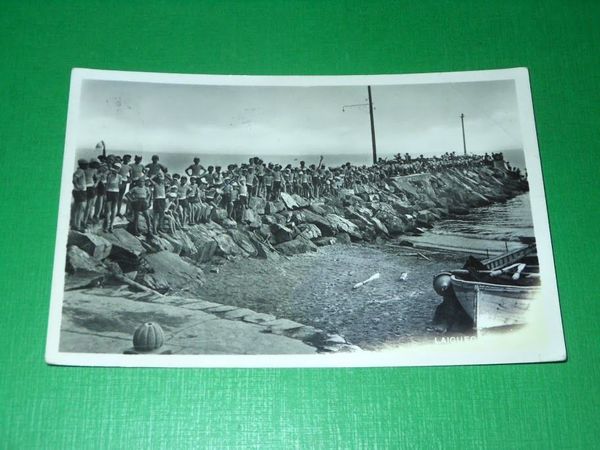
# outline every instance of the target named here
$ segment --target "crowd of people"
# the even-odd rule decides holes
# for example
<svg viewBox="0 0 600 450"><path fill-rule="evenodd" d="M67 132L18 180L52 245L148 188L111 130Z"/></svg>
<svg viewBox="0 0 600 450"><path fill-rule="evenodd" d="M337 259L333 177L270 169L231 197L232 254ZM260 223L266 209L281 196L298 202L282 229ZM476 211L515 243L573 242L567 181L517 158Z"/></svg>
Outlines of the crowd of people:
<svg viewBox="0 0 600 450"><path fill-rule="evenodd" d="M337 195L341 189L353 189L362 184L384 185L391 177L428 172L434 173L451 168L468 168L493 163L491 156L445 154L439 157L426 158L422 155L416 158L399 154L389 160L379 159L378 164L358 166L346 163L338 167L327 167L321 155L318 164L307 165L303 160L297 166L268 163L257 157L249 158L248 163L229 165L225 168L218 166L203 167L198 157L180 174L170 172L157 155L152 156L150 163L144 163L142 156L122 155L106 154L103 148L102 154L90 160L80 158L73 176L73 207L71 217L71 228L83 232L91 225L101 223L105 232L112 233L115 217L126 217L132 224L134 233L139 234L140 215L144 217L149 234L156 234L160 230L171 232L192 225L210 221L215 208L223 208L230 220L240 222L245 219L249 198L255 196L271 201L279 199L282 193L297 194L308 199Z"/></svg>

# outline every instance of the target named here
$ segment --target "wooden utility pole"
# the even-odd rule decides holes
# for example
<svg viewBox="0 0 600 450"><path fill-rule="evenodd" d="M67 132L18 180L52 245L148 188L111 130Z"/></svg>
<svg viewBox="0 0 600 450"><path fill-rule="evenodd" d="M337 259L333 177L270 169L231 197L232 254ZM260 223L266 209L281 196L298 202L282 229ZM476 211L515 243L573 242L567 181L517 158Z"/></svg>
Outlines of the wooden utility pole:
<svg viewBox="0 0 600 450"><path fill-rule="evenodd" d="M462 112L460 117L461 119L462 132L463 142L464 153L465 157L467 155L466 144L465 136L464 121L464 115Z"/></svg>
<svg viewBox="0 0 600 450"><path fill-rule="evenodd" d="M370 84L368 87L369 110L370 114L371 135L372 141L373 164L377 164L376 140L375 133L373 107L371 88Z"/></svg>

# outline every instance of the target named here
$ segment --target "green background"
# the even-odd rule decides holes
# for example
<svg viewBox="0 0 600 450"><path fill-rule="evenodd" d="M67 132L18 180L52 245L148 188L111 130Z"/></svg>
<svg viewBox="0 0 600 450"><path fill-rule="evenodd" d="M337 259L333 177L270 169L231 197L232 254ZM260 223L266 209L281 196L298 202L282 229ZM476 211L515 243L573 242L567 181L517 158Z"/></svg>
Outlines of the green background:
<svg viewBox="0 0 600 450"><path fill-rule="evenodd" d="M1 87L0 156L2 205L0 215L0 446L7 448L369 448L592 448L599 432L598 283L598 165L600 1L444 1L407 2L333 1L249 1L241 2L142 1L46 2L2 1L0 7L0 75ZM70 73L72 67L187 73L248 74L348 74L405 73L503 68L526 65L530 72L569 359L567 363L476 367L295 370L118 369L50 367L43 362Z"/></svg>

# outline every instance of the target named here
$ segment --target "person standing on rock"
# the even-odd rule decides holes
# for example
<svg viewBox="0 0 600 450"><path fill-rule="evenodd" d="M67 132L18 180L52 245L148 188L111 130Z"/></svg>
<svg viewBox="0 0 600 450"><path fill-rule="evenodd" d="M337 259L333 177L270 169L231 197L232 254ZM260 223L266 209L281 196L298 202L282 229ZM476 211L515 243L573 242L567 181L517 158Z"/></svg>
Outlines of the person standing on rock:
<svg viewBox="0 0 600 450"><path fill-rule="evenodd" d="M166 196L166 204L165 217L169 232L172 236L175 232L180 227L177 220L178 211L177 198L177 187L171 186Z"/></svg>
<svg viewBox="0 0 600 450"><path fill-rule="evenodd" d="M293 177L291 169L291 165L288 164L281 172L282 172L282 192L284 192L288 194L291 194L291 186L293 181Z"/></svg>
<svg viewBox="0 0 600 450"><path fill-rule="evenodd" d="M167 168L163 165L159 163L159 156L154 154L151 158L152 162L146 165L146 175L151 178L155 176L160 172L165 173L167 172Z"/></svg>
<svg viewBox="0 0 600 450"><path fill-rule="evenodd" d="M199 193L198 178L193 175L190 179L188 194L187 194L189 206L189 213L188 222L190 226L198 223L197 216L198 218L199 202Z"/></svg>
<svg viewBox="0 0 600 450"><path fill-rule="evenodd" d="M87 205L86 176L85 171L88 167L88 161L84 159L78 159L78 167L75 171L72 178L74 203L72 211L72 228L75 230L85 232L84 221L84 216Z"/></svg>
<svg viewBox="0 0 600 450"><path fill-rule="evenodd" d="M272 195L273 193L273 183L274 179L273 170L273 165L269 164L264 170L263 182L265 189L265 200L270 201L274 200Z"/></svg>
<svg viewBox="0 0 600 450"><path fill-rule="evenodd" d="M227 218L234 220L233 219L233 206L232 193L233 189L232 184L232 180L228 178L224 180L222 190L222 197L220 205L225 209L227 214Z"/></svg>
<svg viewBox="0 0 600 450"><path fill-rule="evenodd" d="M277 164L273 170L273 199L277 201L280 197L282 191L283 179L281 170L281 166Z"/></svg>
<svg viewBox="0 0 600 450"><path fill-rule="evenodd" d="M155 234L157 234L164 220L166 205L166 186L164 180L164 174L160 172L152 179L148 179L151 181L153 188L153 217L152 226Z"/></svg>
<svg viewBox="0 0 600 450"><path fill-rule="evenodd" d="M185 169L185 173L189 176L191 181L191 177L200 177L205 171L204 167L200 164L200 158L196 157L194 158L193 159L193 164L192 164Z"/></svg>
<svg viewBox="0 0 600 450"><path fill-rule="evenodd" d="M247 187L249 194L255 196L257 195L257 182L255 172L255 168L252 166L247 169L247 170L245 174L245 184Z"/></svg>
<svg viewBox="0 0 600 450"><path fill-rule="evenodd" d="M92 221L92 217L96 201L96 188L97 178L96 176L99 165L97 159L93 158L89 161L87 169L85 169L86 195L87 199L87 203L83 221L85 226L90 225Z"/></svg>
<svg viewBox="0 0 600 450"><path fill-rule="evenodd" d="M237 203L239 211L238 212L241 221L243 221L245 217L246 208L248 207L248 199L249 193L248 188L246 184L246 179L242 174L238 179L238 199Z"/></svg>
<svg viewBox="0 0 600 450"><path fill-rule="evenodd" d="M143 176L144 176L145 171L145 167L142 163L142 156L136 155L134 159L134 164L131 164L130 168L131 172L131 181L134 182L141 178Z"/></svg>
<svg viewBox="0 0 600 450"><path fill-rule="evenodd" d="M181 219L182 229L187 224L189 215L189 203L187 199L187 195L190 188L187 182L187 177L183 176L180 179L180 183L178 187L177 193L178 197L178 202L181 209Z"/></svg>
<svg viewBox="0 0 600 450"><path fill-rule="evenodd" d="M315 198L319 198L320 194L322 177L321 173L321 169L323 160L323 156L320 156L320 160L318 166L311 165L311 178L312 184L313 194Z"/></svg>
<svg viewBox="0 0 600 450"><path fill-rule="evenodd" d="M207 171L204 175L204 177L206 180L209 186L209 187L213 185L214 171L214 166L210 165L209 167L208 165Z"/></svg>
<svg viewBox="0 0 600 450"><path fill-rule="evenodd" d="M257 159L256 174L257 183L256 190L256 196L263 196L264 186L264 179L265 171L266 167L261 159Z"/></svg>
<svg viewBox="0 0 600 450"><path fill-rule="evenodd" d="M99 166L97 173L96 196L96 202L95 209L92 220L97 223L102 219L105 213L106 187L106 180L108 172L108 168L106 163L103 162L99 164Z"/></svg>
<svg viewBox="0 0 600 450"><path fill-rule="evenodd" d="M140 179L135 182L135 186L127 192L127 199L130 203L133 216L133 231L136 236L140 236L139 227L139 215L142 214L145 220L148 232L148 234L153 235L152 226L148 210L148 201L150 196L150 192L147 188L143 179Z"/></svg>
<svg viewBox="0 0 600 450"><path fill-rule="evenodd" d="M116 213L119 197L120 187L122 180L120 173L121 165L120 163L115 163L110 169L107 174L106 183L106 213L103 227L103 231L108 232L113 232L113 225Z"/></svg>
<svg viewBox="0 0 600 450"><path fill-rule="evenodd" d="M122 210L122 201L126 192L128 185L131 171L131 167L129 163L131 159L131 155L127 154L123 156L123 159L119 173L121 177L121 182L119 190L119 195L117 209L117 217L123 217L121 212Z"/></svg>

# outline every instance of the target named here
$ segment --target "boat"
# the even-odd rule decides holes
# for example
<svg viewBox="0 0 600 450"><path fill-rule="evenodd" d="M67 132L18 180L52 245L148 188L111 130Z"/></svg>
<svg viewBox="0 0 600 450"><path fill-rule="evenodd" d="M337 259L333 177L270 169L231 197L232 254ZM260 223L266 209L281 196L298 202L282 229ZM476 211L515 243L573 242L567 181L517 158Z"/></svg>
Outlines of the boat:
<svg viewBox="0 0 600 450"><path fill-rule="evenodd" d="M541 291L537 253L535 242L523 247L482 261L470 256L463 268L440 273L434 277L434 290L448 301L457 301L473 322L473 328L477 330L516 326L526 324L531 306L538 298Z"/></svg>

